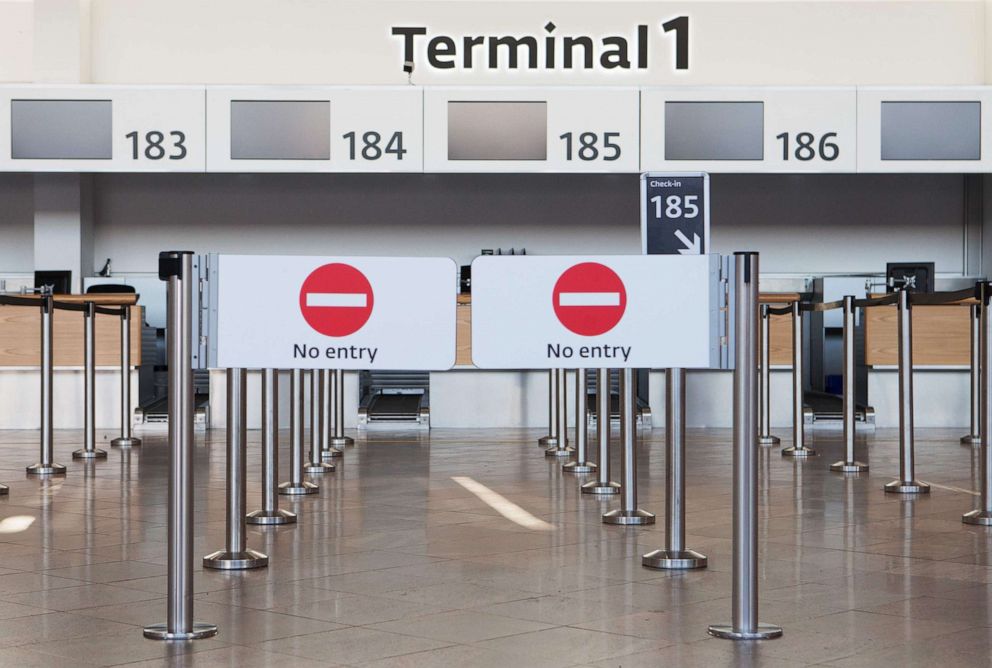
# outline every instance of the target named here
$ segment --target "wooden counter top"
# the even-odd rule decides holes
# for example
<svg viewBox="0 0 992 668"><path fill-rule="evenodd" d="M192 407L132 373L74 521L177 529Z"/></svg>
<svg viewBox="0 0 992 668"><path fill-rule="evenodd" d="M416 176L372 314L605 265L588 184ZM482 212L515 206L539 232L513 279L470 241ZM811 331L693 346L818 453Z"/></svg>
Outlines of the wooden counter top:
<svg viewBox="0 0 992 668"><path fill-rule="evenodd" d="M64 294L52 295L55 301L74 303L79 303L92 302L97 305L102 306L136 305L138 301L139 295L132 293L94 293L92 294ZM4 293L8 296L41 299L41 295L35 293L22 295L17 293Z"/></svg>

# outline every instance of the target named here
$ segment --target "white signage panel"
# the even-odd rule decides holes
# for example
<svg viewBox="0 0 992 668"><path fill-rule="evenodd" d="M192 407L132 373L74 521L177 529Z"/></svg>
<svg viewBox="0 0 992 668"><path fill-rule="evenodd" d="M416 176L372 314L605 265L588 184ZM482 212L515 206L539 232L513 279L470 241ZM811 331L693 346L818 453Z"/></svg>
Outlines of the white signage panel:
<svg viewBox="0 0 992 668"><path fill-rule="evenodd" d="M371 86L353 87L301 86L245 87L211 86L207 92L209 151L208 172L423 172L423 90L412 86ZM266 140L268 147L251 144L253 134L256 140Z"/></svg>
<svg viewBox="0 0 992 668"><path fill-rule="evenodd" d="M56 86L22 85L0 87L0 171L51 172L203 172L206 164L205 113L205 89L201 86L122 86L64 85Z"/></svg>
<svg viewBox="0 0 992 668"><path fill-rule="evenodd" d="M218 255L216 277L216 364L222 368L442 370L452 368L455 358L456 264L449 258L334 257Z"/></svg>
<svg viewBox="0 0 992 668"><path fill-rule="evenodd" d="M609 172L630 173L639 171L639 92L637 88L614 87L530 87L428 88L424 94L425 172Z"/></svg>
<svg viewBox="0 0 992 668"><path fill-rule="evenodd" d="M677 88L644 88L641 94L641 167L643 171L770 172L854 173L857 167L857 93L854 87L815 88L681 87Z"/></svg>
<svg viewBox="0 0 992 668"><path fill-rule="evenodd" d="M472 263L472 363L481 368L506 369L578 368L711 368L720 366L719 318L720 314L719 255L658 255L646 256L482 256Z"/></svg>
<svg viewBox="0 0 992 668"><path fill-rule="evenodd" d="M986 130L992 126L992 88L975 86L952 87L863 87L858 89L858 172L881 172L964 173L987 172L992 161L992 133Z"/></svg>

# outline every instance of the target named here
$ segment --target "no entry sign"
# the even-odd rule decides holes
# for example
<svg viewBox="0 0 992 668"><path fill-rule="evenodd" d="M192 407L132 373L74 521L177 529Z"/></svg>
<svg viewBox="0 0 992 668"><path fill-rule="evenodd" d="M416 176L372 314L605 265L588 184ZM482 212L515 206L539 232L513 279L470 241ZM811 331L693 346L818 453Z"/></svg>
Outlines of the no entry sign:
<svg viewBox="0 0 992 668"><path fill-rule="evenodd" d="M603 264L592 262L583 262L569 268L561 274L553 289L553 304L555 313L561 323L571 332L585 336L594 336L603 334L614 328L622 318L626 307L626 290L620 277L611 269Z"/></svg>
<svg viewBox="0 0 992 668"><path fill-rule="evenodd" d="M482 256L472 264L472 355L474 364L481 368L510 369L575 368L716 368L720 366L720 258L714 255L612 256L586 257L532 256Z"/></svg>
<svg viewBox="0 0 992 668"><path fill-rule="evenodd" d="M335 258L319 257L220 255L211 257L212 305L216 310L211 359L221 368L319 368L413 370L444 370L454 365L455 352L456 266L448 258Z"/></svg>
<svg viewBox="0 0 992 668"><path fill-rule="evenodd" d="M370 282L362 272L349 264L336 262L323 265L314 270L304 281L299 294L300 310L307 323L316 331L327 336L339 337L356 333L370 319L374 302L374 295Z"/></svg>

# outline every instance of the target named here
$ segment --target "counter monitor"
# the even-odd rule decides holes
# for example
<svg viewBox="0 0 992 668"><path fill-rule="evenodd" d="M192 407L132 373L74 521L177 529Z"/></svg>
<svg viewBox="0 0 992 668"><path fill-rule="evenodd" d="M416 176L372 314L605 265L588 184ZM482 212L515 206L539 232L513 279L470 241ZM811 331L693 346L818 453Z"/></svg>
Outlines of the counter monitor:
<svg viewBox="0 0 992 668"><path fill-rule="evenodd" d="M112 102L108 100L42 100L16 99L11 101L11 132L12 138L11 159L94 160L112 160Z"/></svg>
<svg viewBox="0 0 992 668"><path fill-rule="evenodd" d="M231 142L230 147L232 160L330 160L330 102L326 100L308 101L273 100L231 100Z"/></svg>
<svg viewBox="0 0 992 668"><path fill-rule="evenodd" d="M538 161L547 159L547 103L542 101L448 101L448 160L531 160Z"/></svg>
<svg viewBox="0 0 992 668"><path fill-rule="evenodd" d="M881 160L981 160L981 103L977 101L894 101L881 103Z"/></svg>
<svg viewBox="0 0 992 668"><path fill-rule="evenodd" d="M763 160L764 103L759 101L665 101L665 160Z"/></svg>

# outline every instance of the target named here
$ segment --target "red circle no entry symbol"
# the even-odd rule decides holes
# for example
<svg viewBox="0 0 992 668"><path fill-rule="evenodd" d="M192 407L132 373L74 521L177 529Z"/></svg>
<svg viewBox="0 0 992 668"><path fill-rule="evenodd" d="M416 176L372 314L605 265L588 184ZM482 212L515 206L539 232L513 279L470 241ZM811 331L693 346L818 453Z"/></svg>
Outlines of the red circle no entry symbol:
<svg viewBox="0 0 992 668"><path fill-rule="evenodd" d="M563 273L556 282L553 292L553 306L557 318L570 331L581 336L595 336L603 334L614 328L622 318L625 311L627 299L625 287L619 276L607 266L597 263L588 262L574 265Z"/></svg>
<svg viewBox="0 0 992 668"><path fill-rule="evenodd" d="M340 263L330 263L317 268L303 282L299 295L299 307L306 322L316 331L327 336L342 337L355 333L365 325L372 313L374 298L371 284L363 273L351 265Z"/></svg>

